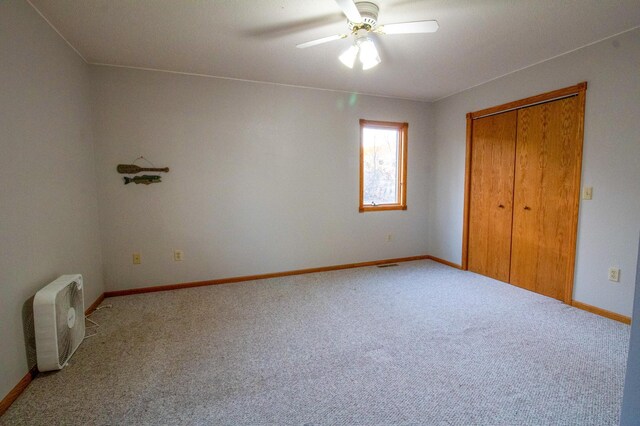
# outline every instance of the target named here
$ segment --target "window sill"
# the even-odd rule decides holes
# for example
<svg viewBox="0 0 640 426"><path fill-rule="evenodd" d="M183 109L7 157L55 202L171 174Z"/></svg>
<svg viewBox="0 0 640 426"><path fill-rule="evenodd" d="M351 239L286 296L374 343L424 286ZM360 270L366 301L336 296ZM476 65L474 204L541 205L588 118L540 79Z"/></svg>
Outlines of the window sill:
<svg viewBox="0 0 640 426"><path fill-rule="evenodd" d="M366 212L379 211L404 210L408 210L406 205L378 205L374 206L368 205L361 205L358 211L362 213Z"/></svg>

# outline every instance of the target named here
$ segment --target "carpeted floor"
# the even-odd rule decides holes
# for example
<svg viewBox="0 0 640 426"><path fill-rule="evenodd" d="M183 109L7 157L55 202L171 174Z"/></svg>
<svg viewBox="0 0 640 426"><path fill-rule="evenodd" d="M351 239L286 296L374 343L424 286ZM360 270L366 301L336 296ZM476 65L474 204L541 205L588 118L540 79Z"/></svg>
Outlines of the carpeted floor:
<svg viewBox="0 0 640 426"><path fill-rule="evenodd" d="M417 424L440 425L618 425L630 327L571 307L557 301L470 273L463 272L426 260L382 269L373 267L107 299L114 308L101 310L92 317L102 325L97 336L85 341L63 371L38 376L0 420L1 425L32 424L153 424L243 424L342 425Z"/></svg>

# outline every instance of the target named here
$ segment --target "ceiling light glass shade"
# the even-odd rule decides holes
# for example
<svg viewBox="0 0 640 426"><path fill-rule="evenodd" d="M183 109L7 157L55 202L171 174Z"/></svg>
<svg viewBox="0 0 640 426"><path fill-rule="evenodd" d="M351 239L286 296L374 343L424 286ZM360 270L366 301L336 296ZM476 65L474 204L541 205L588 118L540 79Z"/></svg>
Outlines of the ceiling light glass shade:
<svg viewBox="0 0 640 426"><path fill-rule="evenodd" d="M365 39L359 42L360 52L360 60L362 64L364 70L372 68L379 64L381 61L376 47L373 41L369 38L365 38Z"/></svg>
<svg viewBox="0 0 640 426"><path fill-rule="evenodd" d="M339 60L346 66L350 68L353 68L356 59L358 54L359 48L355 43L346 50L339 56Z"/></svg>

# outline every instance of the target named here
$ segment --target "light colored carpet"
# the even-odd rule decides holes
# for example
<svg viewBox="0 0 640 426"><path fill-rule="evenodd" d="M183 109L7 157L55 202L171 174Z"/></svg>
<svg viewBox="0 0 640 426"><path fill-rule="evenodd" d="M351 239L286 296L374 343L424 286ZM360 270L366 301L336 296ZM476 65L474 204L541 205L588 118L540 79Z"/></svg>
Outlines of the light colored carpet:
<svg viewBox="0 0 640 426"><path fill-rule="evenodd" d="M98 336L87 340L73 357L70 366L60 372L40 375L0 420L0 424L118 424L297 424L330 425L367 424L494 425L618 425L630 327L572 308L557 301L483 277L423 260L383 269L373 267L107 299L114 309L98 311L93 317L102 324Z"/></svg>

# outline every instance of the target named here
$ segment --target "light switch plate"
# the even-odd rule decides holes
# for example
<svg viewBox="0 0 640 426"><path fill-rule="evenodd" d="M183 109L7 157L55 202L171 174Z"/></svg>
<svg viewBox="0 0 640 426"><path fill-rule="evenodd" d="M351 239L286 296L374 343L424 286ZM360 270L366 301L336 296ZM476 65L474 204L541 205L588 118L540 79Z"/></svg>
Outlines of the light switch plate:
<svg viewBox="0 0 640 426"><path fill-rule="evenodd" d="M589 187L584 187L583 192L583 197L581 197L585 200L592 200L593 196L593 187L587 186Z"/></svg>
<svg viewBox="0 0 640 426"><path fill-rule="evenodd" d="M174 261L183 261L184 257L184 254L182 250L174 250Z"/></svg>

